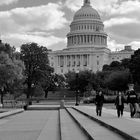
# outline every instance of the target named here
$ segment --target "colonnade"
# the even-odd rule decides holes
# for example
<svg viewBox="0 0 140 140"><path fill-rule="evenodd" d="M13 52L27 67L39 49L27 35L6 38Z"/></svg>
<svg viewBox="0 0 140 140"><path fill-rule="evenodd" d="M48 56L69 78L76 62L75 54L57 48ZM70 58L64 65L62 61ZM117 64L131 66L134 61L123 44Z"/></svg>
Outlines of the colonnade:
<svg viewBox="0 0 140 140"><path fill-rule="evenodd" d="M69 36L68 39L68 46L77 45L94 44L95 45L107 45L107 40L106 36L96 35L76 35L74 36Z"/></svg>
<svg viewBox="0 0 140 140"><path fill-rule="evenodd" d="M77 55L61 55L57 56L58 64L59 67L75 67L88 66L90 62L90 55L88 54L81 54Z"/></svg>

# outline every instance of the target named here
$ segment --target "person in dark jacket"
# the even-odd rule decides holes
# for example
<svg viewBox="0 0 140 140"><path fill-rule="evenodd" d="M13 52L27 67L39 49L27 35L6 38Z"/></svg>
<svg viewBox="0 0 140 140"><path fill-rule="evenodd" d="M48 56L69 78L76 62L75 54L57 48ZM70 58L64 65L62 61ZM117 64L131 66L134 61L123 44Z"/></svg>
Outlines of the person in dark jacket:
<svg viewBox="0 0 140 140"><path fill-rule="evenodd" d="M129 84L129 89L127 93L128 95L127 99L127 103L129 103L130 109L130 114L131 118L134 117L135 114L137 109L138 97L136 93L133 88L134 86L132 83L130 86Z"/></svg>
<svg viewBox="0 0 140 140"><path fill-rule="evenodd" d="M119 92L116 98L115 103L117 111L118 118L119 117L121 116L119 115L123 116L124 104L125 101L123 96L121 92Z"/></svg>
<svg viewBox="0 0 140 140"><path fill-rule="evenodd" d="M102 109L104 101L104 97L101 90L100 90L98 94L96 96L95 100L96 108L96 112L97 116L101 116L102 112Z"/></svg>

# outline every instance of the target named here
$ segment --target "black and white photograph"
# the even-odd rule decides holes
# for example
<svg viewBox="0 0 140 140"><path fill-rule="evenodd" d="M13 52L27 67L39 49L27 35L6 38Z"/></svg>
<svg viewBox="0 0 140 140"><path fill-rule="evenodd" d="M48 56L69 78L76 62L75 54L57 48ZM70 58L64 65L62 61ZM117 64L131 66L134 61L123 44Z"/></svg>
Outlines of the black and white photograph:
<svg viewBox="0 0 140 140"><path fill-rule="evenodd" d="M0 0L0 140L140 140L140 0Z"/></svg>

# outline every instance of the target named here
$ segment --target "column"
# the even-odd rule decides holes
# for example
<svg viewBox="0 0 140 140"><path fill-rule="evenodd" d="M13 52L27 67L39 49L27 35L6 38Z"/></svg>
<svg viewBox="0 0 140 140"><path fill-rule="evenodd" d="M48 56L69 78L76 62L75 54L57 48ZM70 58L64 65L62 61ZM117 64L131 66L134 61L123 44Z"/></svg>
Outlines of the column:
<svg viewBox="0 0 140 140"><path fill-rule="evenodd" d="M70 43L70 47L71 45L71 37L69 37Z"/></svg>
<svg viewBox="0 0 140 140"><path fill-rule="evenodd" d="M80 55L80 67L83 66L83 57L82 56L84 55Z"/></svg>
<svg viewBox="0 0 140 140"><path fill-rule="evenodd" d="M76 34L74 37L74 43L76 46Z"/></svg>
<svg viewBox="0 0 140 140"><path fill-rule="evenodd" d="M81 35L79 35L79 44L81 44Z"/></svg>
<svg viewBox="0 0 140 140"><path fill-rule="evenodd" d="M94 43L94 37L95 36L91 35L91 41L93 45Z"/></svg>
<svg viewBox="0 0 140 140"><path fill-rule="evenodd" d="M90 44L92 44L92 35L90 35Z"/></svg>
<svg viewBox="0 0 140 140"><path fill-rule="evenodd" d="M87 63L89 66L89 53L87 56Z"/></svg>
<svg viewBox="0 0 140 140"><path fill-rule="evenodd" d="M75 42L75 40L74 35L73 37L73 46Z"/></svg>
<svg viewBox="0 0 140 140"><path fill-rule="evenodd" d="M102 44L101 41L101 36L99 36L99 44L101 45Z"/></svg>
<svg viewBox="0 0 140 140"><path fill-rule="evenodd" d="M101 36L101 45L103 45L103 36Z"/></svg>
<svg viewBox="0 0 140 140"><path fill-rule="evenodd" d="M79 35L77 35L77 44L79 44Z"/></svg>
<svg viewBox="0 0 140 140"><path fill-rule="evenodd" d="M81 39L82 45L84 41L84 38L82 34Z"/></svg>
<svg viewBox="0 0 140 140"><path fill-rule="evenodd" d="M77 34L75 37L76 42L75 40L75 44L78 44Z"/></svg>
<svg viewBox="0 0 140 140"><path fill-rule="evenodd" d="M94 37L94 43L96 46L96 34Z"/></svg>
<svg viewBox="0 0 140 140"><path fill-rule="evenodd" d="M88 45L89 41L88 43L89 39L88 41L88 35L86 35L86 42Z"/></svg>
<svg viewBox="0 0 140 140"><path fill-rule="evenodd" d="M99 45L99 36L97 36L97 45Z"/></svg>

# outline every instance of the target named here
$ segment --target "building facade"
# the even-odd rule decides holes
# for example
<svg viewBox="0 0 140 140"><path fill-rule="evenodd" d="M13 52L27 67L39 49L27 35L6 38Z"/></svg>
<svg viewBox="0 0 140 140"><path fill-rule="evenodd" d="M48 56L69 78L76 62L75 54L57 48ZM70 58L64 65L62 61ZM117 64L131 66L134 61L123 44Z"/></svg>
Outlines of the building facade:
<svg viewBox="0 0 140 140"><path fill-rule="evenodd" d="M113 61L120 61L125 58L130 58L130 57L134 52L131 48L131 46L125 46L124 50L123 50L116 52L111 52L111 51L107 46L107 35L105 31L104 30L104 25L98 13L90 4L90 0L84 0L83 6L75 13L72 23L70 25L70 31L67 35L67 48L59 51L50 51L49 54L50 65L52 66L57 74L63 74L68 72L69 71L76 71L91 70L94 72L101 71L104 64L109 64Z"/></svg>

